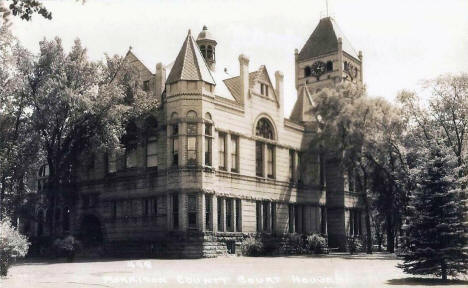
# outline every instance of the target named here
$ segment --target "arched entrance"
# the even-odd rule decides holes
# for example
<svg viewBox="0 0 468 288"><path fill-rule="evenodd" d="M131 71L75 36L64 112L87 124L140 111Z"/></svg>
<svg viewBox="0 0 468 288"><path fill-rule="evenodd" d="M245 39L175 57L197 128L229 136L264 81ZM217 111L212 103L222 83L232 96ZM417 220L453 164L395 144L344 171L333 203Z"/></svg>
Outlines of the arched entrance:
<svg viewBox="0 0 468 288"><path fill-rule="evenodd" d="M92 245L101 244L103 241L102 229L100 220L96 216L92 215L85 215L82 219L80 229L79 237L82 242L85 246Z"/></svg>

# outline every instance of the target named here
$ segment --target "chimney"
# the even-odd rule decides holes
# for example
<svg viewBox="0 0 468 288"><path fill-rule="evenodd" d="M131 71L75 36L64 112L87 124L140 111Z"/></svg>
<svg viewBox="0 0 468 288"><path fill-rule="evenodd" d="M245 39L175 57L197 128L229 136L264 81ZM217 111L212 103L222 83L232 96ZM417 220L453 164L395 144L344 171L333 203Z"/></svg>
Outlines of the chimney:
<svg viewBox="0 0 468 288"><path fill-rule="evenodd" d="M244 105L249 89L249 59L246 55L240 54L238 60L239 58L240 70L240 77L241 91L241 95L240 104Z"/></svg>
<svg viewBox="0 0 468 288"><path fill-rule="evenodd" d="M276 84L275 91L278 98L278 105L280 109L280 114L282 118L284 115L284 87L283 83L284 77L283 73L280 71L276 71L275 74L275 80Z"/></svg>
<svg viewBox="0 0 468 288"><path fill-rule="evenodd" d="M156 67L155 82L155 95L157 98L160 103L161 101L161 96L165 88L166 76L166 71L162 64L163 63L157 63Z"/></svg>

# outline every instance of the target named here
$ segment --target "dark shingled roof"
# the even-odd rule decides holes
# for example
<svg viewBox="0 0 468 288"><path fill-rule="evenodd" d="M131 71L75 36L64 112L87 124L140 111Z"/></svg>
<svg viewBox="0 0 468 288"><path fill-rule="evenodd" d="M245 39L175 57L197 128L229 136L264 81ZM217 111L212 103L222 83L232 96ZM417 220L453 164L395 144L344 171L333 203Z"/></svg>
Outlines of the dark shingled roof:
<svg viewBox="0 0 468 288"><path fill-rule="evenodd" d="M229 91L239 104L240 102L241 93L240 76L236 76L234 77L223 80L225 84ZM255 81L261 73L260 69L249 73L249 88L252 88L255 83Z"/></svg>
<svg viewBox="0 0 468 288"><path fill-rule="evenodd" d="M342 37L342 45L343 51L347 53L351 56L359 59L357 54L349 42L339 28L334 19L330 17L325 17L327 18L322 18L317 26L298 55L298 60L305 60L330 53L338 50L338 38Z"/></svg>
<svg viewBox="0 0 468 288"><path fill-rule="evenodd" d="M215 81L202 55L189 30L188 34L176 59L168 77L166 83L169 84L182 80L204 81L211 84L215 84Z"/></svg>

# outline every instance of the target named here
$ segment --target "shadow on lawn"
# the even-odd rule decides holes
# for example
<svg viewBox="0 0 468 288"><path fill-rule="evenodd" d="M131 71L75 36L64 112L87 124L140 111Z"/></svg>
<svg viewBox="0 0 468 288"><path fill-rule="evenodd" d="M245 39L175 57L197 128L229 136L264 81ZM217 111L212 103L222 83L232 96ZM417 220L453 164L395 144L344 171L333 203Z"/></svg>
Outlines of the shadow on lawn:
<svg viewBox="0 0 468 288"><path fill-rule="evenodd" d="M468 281L466 280L461 280L453 279L445 281L441 279L431 278L425 278L407 277L409 278L393 279L389 280L385 283L391 285L422 285L426 286L447 285L461 285L468 286Z"/></svg>

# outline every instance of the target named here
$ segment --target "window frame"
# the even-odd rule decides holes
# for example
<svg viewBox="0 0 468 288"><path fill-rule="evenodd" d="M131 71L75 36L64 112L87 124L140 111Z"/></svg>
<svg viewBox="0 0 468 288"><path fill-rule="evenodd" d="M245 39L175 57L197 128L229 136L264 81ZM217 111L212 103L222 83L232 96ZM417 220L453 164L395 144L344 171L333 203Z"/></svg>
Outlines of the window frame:
<svg viewBox="0 0 468 288"><path fill-rule="evenodd" d="M231 145L230 149L231 155L231 172L239 173L239 136L235 135L231 135Z"/></svg>
<svg viewBox="0 0 468 288"><path fill-rule="evenodd" d="M219 170L227 171L227 166L226 151L227 149L226 144L227 134L222 132L219 132L218 135L218 156L219 154L218 164ZM221 145L221 138L223 142ZM221 147L223 148L221 151Z"/></svg>

